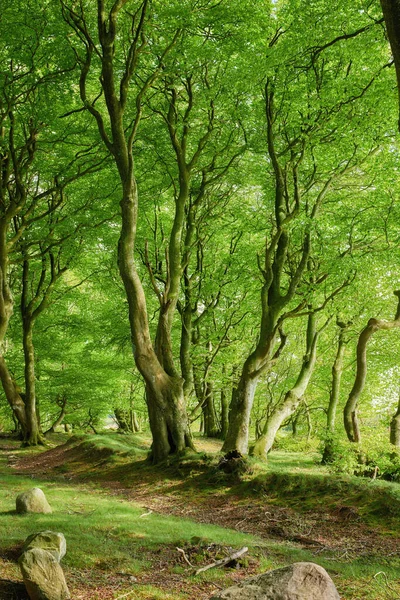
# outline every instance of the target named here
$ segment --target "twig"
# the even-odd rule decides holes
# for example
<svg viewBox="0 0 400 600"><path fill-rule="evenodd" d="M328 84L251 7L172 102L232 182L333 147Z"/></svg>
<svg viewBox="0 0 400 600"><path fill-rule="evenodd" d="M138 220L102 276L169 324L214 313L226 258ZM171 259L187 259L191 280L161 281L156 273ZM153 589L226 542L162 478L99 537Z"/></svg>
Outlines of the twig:
<svg viewBox="0 0 400 600"><path fill-rule="evenodd" d="M180 553L181 553L184 560L191 568L195 568L191 563L188 558L184 550L178 547L176 547L176 550Z"/></svg>
<svg viewBox="0 0 400 600"><path fill-rule="evenodd" d="M221 559L210 564L197 570L194 574L197 575L200 573L216 567L223 566L239 558L243 555L248 552L248 548L247 547L243 547L243 548L236 552L223 559Z"/></svg>
<svg viewBox="0 0 400 600"><path fill-rule="evenodd" d="M153 513L153 512L150 508L147 513L145 513L141 514L139 518L142 518L147 516Z"/></svg>
<svg viewBox="0 0 400 600"><path fill-rule="evenodd" d="M115 598L115 600L119 600L128 596L134 593L134 592L132 589L131 591L124 594Z"/></svg>

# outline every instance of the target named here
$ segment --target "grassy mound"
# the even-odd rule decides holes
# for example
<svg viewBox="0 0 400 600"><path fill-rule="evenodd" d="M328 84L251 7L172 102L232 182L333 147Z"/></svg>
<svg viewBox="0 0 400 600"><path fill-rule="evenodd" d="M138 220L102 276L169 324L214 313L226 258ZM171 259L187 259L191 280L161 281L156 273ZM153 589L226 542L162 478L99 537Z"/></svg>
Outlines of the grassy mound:
<svg viewBox="0 0 400 600"><path fill-rule="evenodd" d="M251 482L251 490L264 494L268 497L284 500L288 504L304 510L313 510L321 508L325 510L337 511L345 506L352 507L359 516L368 517L390 517L394 519L400 516L400 485L397 490L393 485L387 485L381 481L369 481L359 480L354 477L343 477L328 475L307 475L273 472L260 475Z"/></svg>

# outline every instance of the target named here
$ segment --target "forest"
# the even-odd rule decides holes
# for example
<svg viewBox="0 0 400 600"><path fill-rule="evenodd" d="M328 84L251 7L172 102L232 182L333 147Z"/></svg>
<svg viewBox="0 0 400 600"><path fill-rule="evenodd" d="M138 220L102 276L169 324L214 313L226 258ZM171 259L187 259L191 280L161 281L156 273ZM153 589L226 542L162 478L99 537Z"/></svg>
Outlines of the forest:
<svg viewBox="0 0 400 600"><path fill-rule="evenodd" d="M15 451L30 468L56 444L96 439L128 454L138 442L147 478L169 467L185 470L185 461L215 460L226 478L246 478L254 470L269 474L276 456L302 457L337 477L356 476L361 483L400 482L400 156L399 135L400 57L400 8L396 0L310 0L41 0L4 0L0 20L0 437L13 440ZM398 598L383 594L343 598Z"/></svg>

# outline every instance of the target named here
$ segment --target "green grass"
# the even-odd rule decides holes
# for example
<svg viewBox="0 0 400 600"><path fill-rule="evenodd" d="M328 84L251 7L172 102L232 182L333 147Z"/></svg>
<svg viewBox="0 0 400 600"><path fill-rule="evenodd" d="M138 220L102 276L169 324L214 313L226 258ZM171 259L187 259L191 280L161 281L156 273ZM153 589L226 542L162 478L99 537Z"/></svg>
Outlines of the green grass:
<svg viewBox="0 0 400 600"><path fill-rule="evenodd" d="M322 507L333 510L341 506L347 505L356 508L360 516L367 522L382 525L381 517L385 518L386 525L393 526L400 535L400 485L382 480L374 480L354 476L333 474L325 467L318 464L319 455L313 454L309 455L297 453L274 452L270 456L267 467L259 467L257 476L250 483L253 489L266 494L270 497L283 500L285 503L302 510L314 510Z"/></svg>
<svg viewBox="0 0 400 600"><path fill-rule="evenodd" d="M196 523L192 521L153 513L138 505L120 498L114 498L97 486L82 486L9 475L3 467L0 477L0 487L3 491L0 497L0 555L16 558L23 541L31 534L40 530L49 529L62 532L67 539L67 554L63 561L67 575L79 571L85 573L97 571L108 575L118 573L139 576L153 567L154 558L163 550L177 557L176 546L190 545L193 538L200 538L202 542L234 547L258 545L257 538L215 526ZM41 487L54 511L48 515L19 515L15 513L15 499L17 494L34 486ZM170 596L152 586L135 585L134 590L137 598L179 598L176 594ZM1 576L20 580L19 568L12 560L2 567ZM203 575L203 580L225 578L224 574L215 572L211 575ZM96 439L96 446L105 442Z"/></svg>
<svg viewBox="0 0 400 600"><path fill-rule="evenodd" d="M347 505L356 507L364 520L376 523L377 531L391 536L398 534L397 516L400 505L400 485L333 475L316 463L314 455L278 452L272 454L267 465L250 462L255 473L246 475L245 481L226 486L229 482L216 480L214 468L217 458L191 453L180 461L155 469L145 463L148 447L143 436L122 436L114 435L74 437L69 443L73 460L60 466L57 479L33 478L12 473L2 459L0 465L0 578L19 580L20 576L16 562L21 544L32 533L45 529L61 531L67 538L67 553L63 563L74 598L106 599L128 593L127 600L208 598L211 594L213 581L224 587L230 585L235 574L216 568L193 579L190 567L179 561L176 547L190 548L195 544L199 551L194 564L201 565L212 561L206 550L209 545L238 548L245 545L249 547L250 567L242 575L279 567L295 561L306 560L316 562L329 570L345 600L394 600L399 598L400 590L396 582L400 566L399 557L368 556L361 559L324 553L316 554L287 541L275 541L208 524L150 512L145 508L112 493L99 483L102 478L121 479L126 486L131 478L132 491L139 483L160 494L163 485L172 484L167 493L180 498L206 502L209 494L247 498L265 498L267 502L289 505L299 511L326 509ZM41 486L54 510L51 515L18 515L14 512L16 495L34 486ZM72 473L79 458L81 465L87 463L81 477L91 477L91 482L83 484L68 480L66 473ZM15 448L14 456L27 456L44 450L22 450ZM170 586L152 580L154 573L170 582ZM113 595L104 596L104 588L111 589L114 583L118 589ZM136 577L139 581L131 583L128 577Z"/></svg>

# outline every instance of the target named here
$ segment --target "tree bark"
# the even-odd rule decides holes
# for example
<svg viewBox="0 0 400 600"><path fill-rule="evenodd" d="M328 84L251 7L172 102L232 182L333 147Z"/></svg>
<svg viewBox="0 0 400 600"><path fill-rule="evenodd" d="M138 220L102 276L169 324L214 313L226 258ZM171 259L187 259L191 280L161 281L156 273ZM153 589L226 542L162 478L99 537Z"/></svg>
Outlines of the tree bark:
<svg viewBox="0 0 400 600"><path fill-rule="evenodd" d="M249 436L250 416L256 388L258 382L259 376L253 366L254 364L253 357L251 354L244 364L241 376L237 386L232 392L232 400L229 412L229 426L226 438L222 448L222 452L236 451L243 455L247 454L248 450Z"/></svg>
<svg viewBox="0 0 400 600"><path fill-rule="evenodd" d="M367 370L367 346L370 339L376 331L383 330L389 330L400 326L400 291L394 292L398 299L398 304L394 321L388 321L372 318L369 320L367 325L360 334L357 346L357 358L356 375L354 383L343 412L345 431L350 442L359 443L361 440L361 436L358 417L358 402L365 385Z"/></svg>
<svg viewBox="0 0 400 600"><path fill-rule="evenodd" d="M221 408L221 432L220 434L222 439L225 440L227 435L229 424L229 400L228 393L226 389L226 380L225 382L226 368L223 364L222 373L223 379L222 384L222 388L220 392Z"/></svg>
<svg viewBox="0 0 400 600"><path fill-rule="evenodd" d="M400 397L398 402L397 410L392 419L390 425L390 443L396 447L396 448L400 449Z"/></svg>
<svg viewBox="0 0 400 600"><path fill-rule="evenodd" d="M387 33L393 56L395 66L399 99L399 111L400 109L400 4L399 0L380 0L384 19L386 25ZM400 131L400 117L399 119L398 126Z"/></svg>
<svg viewBox="0 0 400 600"><path fill-rule="evenodd" d="M25 386L25 402L27 426L27 430L24 439L24 443L30 446L32 445L43 444L43 437L40 431L37 414L35 376L35 362L33 340L33 324L29 318L25 318L23 322L23 346L24 354Z"/></svg>
<svg viewBox="0 0 400 600"><path fill-rule="evenodd" d="M215 407L214 398L214 392L212 383L208 381L204 383L205 387L205 399L203 404L204 426L204 433L205 437L211 437L211 438L220 436L220 430L218 426L218 421Z"/></svg>
<svg viewBox="0 0 400 600"><path fill-rule="evenodd" d="M327 433L333 433L335 429L335 424L337 408L340 392L341 380L343 369L343 362L346 344L345 333L350 324L351 323L336 322L340 329L339 330L339 336L336 356L332 368L332 382L328 407L327 412Z"/></svg>
<svg viewBox="0 0 400 600"><path fill-rule="evenodd" d="M338 321L337 322L339 329L339 333L337 350L335 360L332 366L332 381L327 412L327 424L326 431L327 433L322 458L322 463L325 464L331 461L333 457L332 436L335 430L336 413L340 395L341 381L343 369L343 363L346 344L345 333L351 322L345 323Z"/></svg>
<svg viewBox="0 0 400 600"><path fill-rule="evenodd" d="M28 425L26 412L24 402L20 394L16 383L10 373L4 356L5 340L10 319L13 313L13 299L8 279L8 254L7 233L9 225L9 220L6 216L0 219L0 378L6 398L13 412L14 417L17 419L21 429L22 436L25 437Z"/></svg>
<svg viewBox="0 0 400 600"><path fill-rule="evenodd" d="M0 355L0 377L5 395L15 417L20 425L22 438L25 438L26 433L28 430L28 425L25 405L17 386L9 371L3 355Z"/></svg>
<svg viewBox="0 0 400 600"><path fill-rule="evenodd" d="M277 433L282 424L289 416L293 414L298 407L306 390L315 367L317 354L317 344L320 331L316 329L316 317L315 312L310 312L308 317L306 343L306 353L303 359L302 366L294 387L287 392L282 402L276 406L268 417L265 423L262 434L255 444L252 454L260 458L265 459L273 444Z"/></svg>

